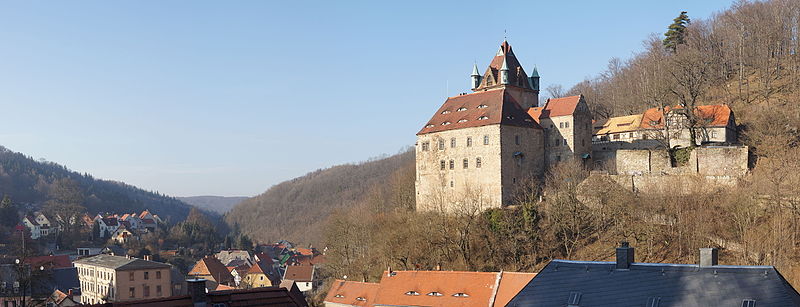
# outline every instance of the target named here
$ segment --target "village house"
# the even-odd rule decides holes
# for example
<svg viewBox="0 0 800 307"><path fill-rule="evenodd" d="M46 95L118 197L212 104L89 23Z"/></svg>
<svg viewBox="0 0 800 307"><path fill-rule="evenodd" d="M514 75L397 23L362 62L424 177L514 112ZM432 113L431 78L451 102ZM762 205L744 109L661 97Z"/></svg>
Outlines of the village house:
<svg viewBox="0 0 800 307"><path fill-rule="evenodd" d="M82 290L81 299L81 304L96 304L119 301L127 301L146 298L159 298L171 296L171 267L167 264L134 258L108 255L100 255L81 259L74 262L75 267L77 268Z"/></svg>
<svg viewBox="0 0 800 307"><path fill-rule="evenodd" d="M616 262L553 260L508 303L509 307L524 306L671 306L694 307L721 306L763 307L800 306L800 295L773 266L752 266L718 265L718 250L711 248L699 249L699 264L635 263L634 249L624 242L616 251Z"/></svg>
<svg viewBox="0 0 800 307"><path fill-rule="evenodd" d="M686 147L691 144L688 121L685 110L680 107L667 107L665 108L651 108L640 114L609 118L595 123L592 141L594 150L635 149ZM695 145L714 144L737 144L738 138L735 117L729 106L721 104L719 105L705 105L696 107L694 114L697 122L693 130L696 136Z"/></svg>
<svg viewBox="0 0 800 307"><path fill-rule="evenodd" d="M208 289L213 290L217 288L217 286L221 284L231 286L236 284L229 270L216 258L209 256L207 256L197 261L193 268L189 271L188 275L194 278L201 278L206 281Z"/></svg>
<svg viewBox="0 0 800 307"><path fill-rule="evenodd" d="M22 218L22 225L26 227L28 230L32 239L36 239L58 233L58 226L54 226L51 222L51 219L46 216L41 212L37 212L32 215L28 215Z"/></svg>
<svg viewBox="0 0 800 307"><path fill-rule="evenodd" d="M276 272L270 261L270 262L259 262L252 265L247 271L243 282L246 287L263 287L278 286L281 281L281 276Z"/></svg>
<svg viewBox="0 0 800 307"><path fill-rule="evenodd" d="M287 266L282 279L293 280L301 292L305 292L312 291L315 286L315 266L296 265L294 266Z"/></svg>
<svg viewBox="0 0 800 307"><path fill-rule="evenodd" d="M504 306L537 275L533 273L499 272L421 271L385 271L379 283L369 283L338 280L334 281L324 301L326 307L359 306L475 306L500 307Z"/></svg>

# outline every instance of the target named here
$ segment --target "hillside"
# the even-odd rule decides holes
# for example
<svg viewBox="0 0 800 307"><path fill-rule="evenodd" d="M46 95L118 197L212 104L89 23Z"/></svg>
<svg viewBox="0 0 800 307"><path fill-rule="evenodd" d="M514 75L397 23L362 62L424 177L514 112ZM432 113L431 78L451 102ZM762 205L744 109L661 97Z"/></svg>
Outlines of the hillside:
<svg viewBox="0 0 800 307"><path fill-rule="evenodd" d="M303 244L320 244L322 239L322 231L329 216L336 210L351 208L370 196L371 192L379 190L381 185L387 184L397 172L404 169L413 171L414 159L414 152L409 150L389 157L355 164L341 165L315 171L294 179L275 185L262 194L244 201L232 209L226 216L226 220L234 229L237 225L241 231L257 241L266 242L285 239Z"/></svg>
<svg viewBox="0 0 800 307"><path fill-rule="evenodd" d="M77 184L78 190L82 195L83 201L82 205L91 213L106 212L137 212L147 208L169 222L176 222L185 219L191 207L177 199L138 188L121 182L96 179L86 173L80 174L54 162L38 161L21 153L15 152L0 146L0 195L8 195L15 203L32 205L37 207L50 199L49 192L56 181L67 179Z"/></svg>
<svg viewBox="0 0 800 307"><path fill-rule="evenodd" d="M213 196L191 196L189 197L176 197L180 200L188 204L199 208L208 211L224 214L231 210L236 205L249 197L235 197Z"/></svg>

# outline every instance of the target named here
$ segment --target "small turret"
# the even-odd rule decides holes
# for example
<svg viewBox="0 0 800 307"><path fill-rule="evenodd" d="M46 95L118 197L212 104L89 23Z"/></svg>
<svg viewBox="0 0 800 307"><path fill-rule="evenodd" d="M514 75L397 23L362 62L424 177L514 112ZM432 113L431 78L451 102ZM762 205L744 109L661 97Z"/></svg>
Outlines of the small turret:
<svg viewBox="0 0 800 307"><path fill-rule="evenodd" d="M509 70L506 57L504 57L502 66L500 70L500 83L505 85L509 84Z"/></svg>
<svg viewBox="0 0 800 307"><path fill-rule="evenodd" d="M481 76L479 73L477 66L477 64L474 64L473 70L471 75L472 89L475 89L479 87L480 85L481 80Z"/></svg>
<svg viewBox="0 0 800 307"><path fill-rule="evenodd" d="M540 77L538 73L538 71L536 67L534 67L530 77L529 76L531 90L532 89L538 91L540 90Z"/></svg>

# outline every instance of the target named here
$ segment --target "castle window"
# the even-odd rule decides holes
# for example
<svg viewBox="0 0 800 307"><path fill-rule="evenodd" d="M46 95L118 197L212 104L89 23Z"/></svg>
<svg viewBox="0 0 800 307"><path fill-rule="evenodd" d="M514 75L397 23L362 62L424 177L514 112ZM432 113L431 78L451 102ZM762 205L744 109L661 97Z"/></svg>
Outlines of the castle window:
<svg viewBox="0 0 800 307"><path fill-rule="evenodd" d="M564 146L567 146L567 140L565 139L563 139L563 142Z"/></svg>
<svg viewBox="0 0 800 307"><path fill-rule="evenodd" d="M451 138L450 142L450 146L451 148L455 148L456 146L456 140L455 138Z"/></svg>
<svg viewBox="0 0 800 307"><path fill-rule="evenodd" d="M489 145L489 136L487 135L485 136L484 137L484 145Z"/></svg>
<svg viewBox="0 0 800 307"><path fill-rule="evenodd" d="M424 127L429 128L431 128L435 126L433 124L429 124Z"/></svg>
<svg viewBox="0 0 800 307"><path fill-rule="evenodd" d="M515 135L515 143L516 145L520 145L520 139L518 135Z"/></svg>
<svg viewBox="0 0 800 307"><path fill-rule="evenodd" d="M454 181L450 181L450 187L453 188L454 186Z"/></svg>
<svg viewBox="0 0 800 307"><path fill-rule="evenodd" d="M468 168L469 160L467 159L463 159L463 168L466 169Z"/></svg>
<svg viewBox="0 0 800 307"><path fill-rule="evenodd" d="M466 144L467 147L471 147L472 145L472 141L471 137L467 137Z"/></svg>
<svg viewBox="0 0 800 307"><path fill-rule="evenodd" d="M561 156L559 155L556 156L556 161L561 161Z"/></svg>
<svg viewBox="0 0 800 307"><path fill-rule="evenodd" d="M556 147L560 145L561 141L560 139L556 139L554 143L554 147L555 145Z"/></svg>
<svg viewBox="0 0 800 307"><path fill-rule="evenodd" d="M477 107L478 109L487 108L488 106L484 104L482 104Z"/></svg>
<svg viewBox="0 0 800 307"><path fill-rule="evenodd" d="M449 110L445 110L440 113L442 114L448 114L451 112Z"/></svg>
<svg viewBox="0 0 800 307"><path fill-rule="evenodd" d="M446 166L446 164L445 160L441 160L440 162L440 166L441 170L445 170Z"/></svg>
<svg viewBox="0 0 800 307"><path fill-rule="evenodd" d="M460 123L467 122L467 119L461 119L457 122Z"/></svg>
<svg viewBox="0 0 800 307"><path fill-rule="evenodd" d="M569 128L570 124L569 122L564 122L564 126L566 126L563 128Z"/></svg>
<svg viewBox="0 0 800 307"><path fill-rule="evenodd" d="M485 120L489 118L486 116L481 116L477 119L480 120Z"/></svg>
<svg viewBox="0 0 800 307"><path fill-rule="evenodd" d="M449 163L449 169L452 170L454 169L454 160L450 160Z"/></svg>
<svg viewBox="0 0 800 307"><path fill-rule="evenodd" d="M476 168L481 168L482 164L481 158L479 157L477 157L476 160Z"/></svg>
<svg viewBox="0 0 800 307"><path fill-rule="evenodd" d="M442 123L443 126L449 125L452 123L448 121Z"/></svg>
<svg viewBox="0 0 800 307"><path fill-rule="evenodd" d="M438 141L438 149L440 150L444 150L445 146L444 144L444 140L440 139Z"/></svg>
<svg viewBox="0 0 800 307"><path fill-rule="evenodd" d="M461 107L456 110L460 112L462 111L466 111L468 109L465 107Z"/></svg>
<svg viewBox="0 0 800 307"><path fill-rule="evenodd" d="M430 146L429 142L423 142L422 145L422 151L429 151L429 144Z"/></svg>
<svg viewBox="0 0 800 307"><path fill-rule="evenodd" d="M564 128L564 122L560 122L562 123L559 123L559 128Z"/></svg>

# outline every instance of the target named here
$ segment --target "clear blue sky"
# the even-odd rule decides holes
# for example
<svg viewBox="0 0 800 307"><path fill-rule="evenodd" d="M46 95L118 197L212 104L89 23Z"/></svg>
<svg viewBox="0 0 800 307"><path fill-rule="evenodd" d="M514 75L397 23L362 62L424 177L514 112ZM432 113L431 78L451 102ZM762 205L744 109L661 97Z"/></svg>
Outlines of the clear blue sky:
<svg viewBox="0 0 800 307"><path fill-rule="evenodd" d="M680 10L687 10L691 18L703 18L730 6L729 1L521 1L517 2L373 1L354 2L336 1L68 1L1 1L0 11L0 145L106 179L112 179L175 196L206 195L254 195L279 182L316 169L393 153L415 142L415 134L447 96L468 90L468 78L474 60L483 71L502 41L504 31L526 69L538 64L543 88L554 83L568 87L603 70L611 57L627 58L642 48L642 41L652 33L662 33Z"/></svg>

